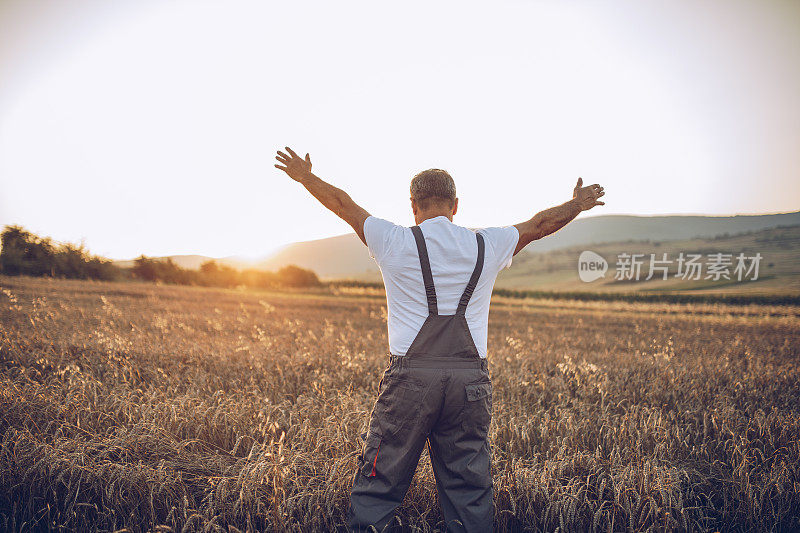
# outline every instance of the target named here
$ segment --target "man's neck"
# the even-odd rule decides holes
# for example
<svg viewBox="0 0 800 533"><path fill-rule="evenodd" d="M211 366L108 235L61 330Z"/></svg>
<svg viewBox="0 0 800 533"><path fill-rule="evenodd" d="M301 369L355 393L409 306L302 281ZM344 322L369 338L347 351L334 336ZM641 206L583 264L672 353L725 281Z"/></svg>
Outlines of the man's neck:
<svg viewBox="0 0 800 533"><path fill-rule="evenodd" d="M415 215L415 221L417 225L427 220L441 216L446 217L452 223L453 214L452 212L436 211L432 211L426 212L420 212Z"/></svg>

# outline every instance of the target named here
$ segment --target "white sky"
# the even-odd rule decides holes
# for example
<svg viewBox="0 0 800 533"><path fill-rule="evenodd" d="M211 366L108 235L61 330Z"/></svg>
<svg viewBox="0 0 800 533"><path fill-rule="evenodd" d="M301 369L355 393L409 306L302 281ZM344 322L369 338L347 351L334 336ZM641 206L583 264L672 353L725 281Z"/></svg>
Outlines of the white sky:
<svg viewBox="0 0 800 533"><path fill-rule="evenodd" d="M315 174L346 190L372 214L409 225L408 184L415 172L432 167L449 169L459 189L460 209L456 222L472 227L518 223L544 208L567 200L578 176L605 186L607 204L590 214L756 213L800 210L800 2L718 0L697 2L396 2L132 1L128 2L0 0L0 224L16 223L61 241L84 241L92 252L115 258L182 253L260 256L285 243L345 233L350 228L322 208L298 185L272 166L275 150L287 145L312 157Z"/></svg>

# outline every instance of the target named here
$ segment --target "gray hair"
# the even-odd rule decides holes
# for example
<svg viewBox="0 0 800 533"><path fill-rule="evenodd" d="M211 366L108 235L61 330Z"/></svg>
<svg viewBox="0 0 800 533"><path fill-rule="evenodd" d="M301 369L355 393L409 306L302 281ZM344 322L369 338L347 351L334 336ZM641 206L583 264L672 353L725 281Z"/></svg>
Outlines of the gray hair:
<svg viewBox="0 0 800 533"><path fill-rule="evenodd" d="M431 204L444 203L454 205L456 198L456 187L453 179L446 170L436 169L429 169L421 172L414 176L411 182L410 188L411 198L423 209L427 209Z"/></svg>

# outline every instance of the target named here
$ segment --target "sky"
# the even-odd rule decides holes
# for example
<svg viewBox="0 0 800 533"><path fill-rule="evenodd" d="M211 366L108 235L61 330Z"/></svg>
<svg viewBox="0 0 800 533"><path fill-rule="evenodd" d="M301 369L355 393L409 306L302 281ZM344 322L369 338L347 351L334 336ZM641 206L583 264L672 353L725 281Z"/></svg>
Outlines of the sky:
<svg viewBox="0 0 800 533"><path fill-rule="evenodd" d="M371 214L411 226L408 185L414 174L428 168L444 168L454 176L460 200L455 222L471 227L515 224L570 198L577 177L606 187L605 205L583 214L725 214L786 212L800 210L800 2L763 0L643 1L339 2L203 1L0 0L0 225L15 224L62 242L82 242L94 253L113 258L178 254L260 257L287 243L347 233L351 228L321 207L302 187L273 166L275 151L287 145L312 159L314 173L346 191Z"/></svg>

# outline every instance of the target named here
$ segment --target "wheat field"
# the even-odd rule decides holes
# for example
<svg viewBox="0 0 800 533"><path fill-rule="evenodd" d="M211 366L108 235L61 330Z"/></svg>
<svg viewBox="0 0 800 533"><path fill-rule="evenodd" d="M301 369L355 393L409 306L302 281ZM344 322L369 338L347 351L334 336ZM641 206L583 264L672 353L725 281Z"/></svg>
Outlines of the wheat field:
<svg viewBox="0 0 800 533"><path fill-rule="evenodd" d="M0 530L199 531L343 531L352 476L381 373L386 364L385 303L378 294L281 293L6 277L0 279ZM495 388L491 431L496 528L501 531L788 531L800 529L800 309L794 307L654 304L528 300L514 302L496 298L490 318L490 370ZM430 462L424 454L399 516L406 531L434 531L442 528Z"/></svg>

